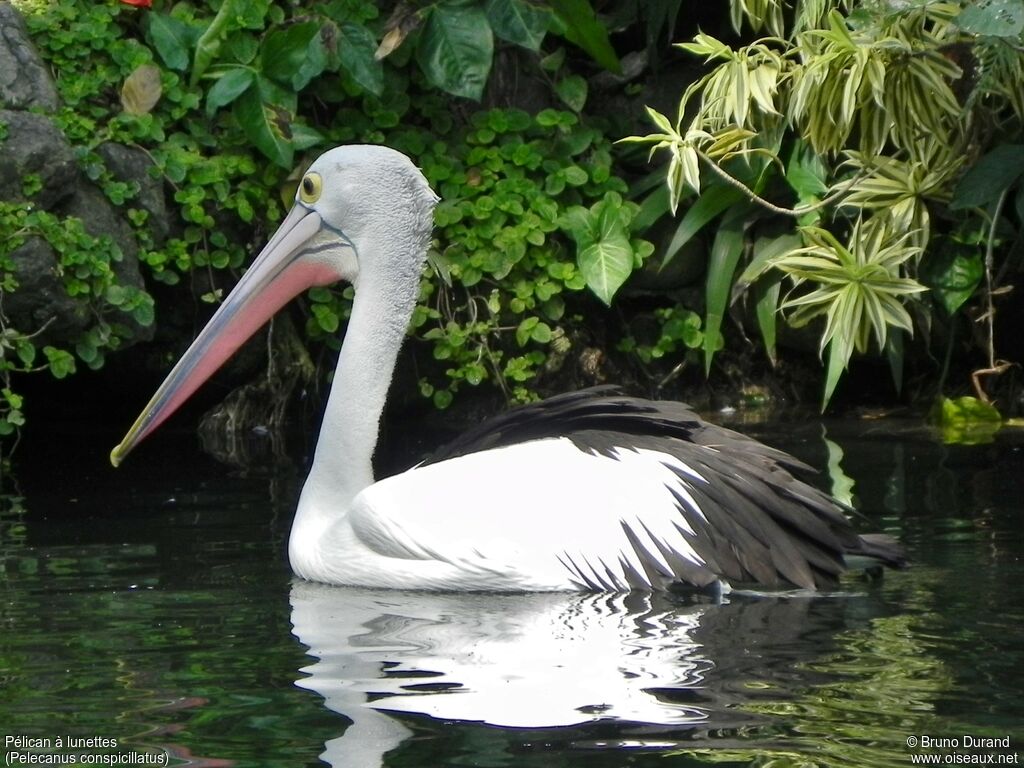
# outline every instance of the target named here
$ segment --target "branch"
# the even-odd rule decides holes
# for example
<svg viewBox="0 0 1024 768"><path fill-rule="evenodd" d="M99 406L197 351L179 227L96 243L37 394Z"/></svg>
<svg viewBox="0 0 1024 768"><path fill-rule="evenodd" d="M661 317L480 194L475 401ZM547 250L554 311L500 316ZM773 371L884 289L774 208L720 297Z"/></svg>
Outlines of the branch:
<svg viewBox="0 0 1024 768"><path fill-rule="evenodd" d="M862 172L851 179L827 197L813 204L790 209L776 205L758 195L741 181L731 175L719 166L712 158L702 151L694 148L698 155L710 168L717 175L724 181L742 192L752 201L773 212L793 217L798 217L825 207L846 193L849 189L866 176L867 172Z"/></svg>

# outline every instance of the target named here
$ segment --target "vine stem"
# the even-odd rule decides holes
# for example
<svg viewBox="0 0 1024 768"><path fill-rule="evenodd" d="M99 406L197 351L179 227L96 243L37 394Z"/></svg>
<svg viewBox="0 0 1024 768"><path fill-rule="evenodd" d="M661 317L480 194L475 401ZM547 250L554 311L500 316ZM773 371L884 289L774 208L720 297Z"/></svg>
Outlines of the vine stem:
<svg viewBox="0 0 1024 768"><path fill-rule="evenodd" d="M714 173L727 183L744 193L750 200L767 209L778 214L796 217L821 209L847 193L849 189L862 179L868 175L864 172L860 173L840 186L835 192L814 204L792 208L778 206L761 197L741 181L724 170L708 155L704 152L695 148L696 153Z"/></svg>
<svg viewBox="0 0 1024 768"><path fill-rule="evenodd" d="M978 399L986 403L990 401L981 383L981 378L994 375L999 375L1015 364L996 359L994 345L994 326L995 314L993 277L996 228L1009 191L1008 187L1003 189L992 212L984 259L986 294L985 300L986 306L984 314L977 320L987 322L987 345L988 367L973 372L971 376L973 386Z"/></svg>
<svg viewBox="0 0 1024 768"><path fill-rule="evenodd" d="M994 346L994 325L995 311L993 293L993 275L996 228L1009 191L1009 187L1003 189L998 199L991 218L985 253L986 309L984 317L987 323L987 348L989 368L996 368Z"/></svg>

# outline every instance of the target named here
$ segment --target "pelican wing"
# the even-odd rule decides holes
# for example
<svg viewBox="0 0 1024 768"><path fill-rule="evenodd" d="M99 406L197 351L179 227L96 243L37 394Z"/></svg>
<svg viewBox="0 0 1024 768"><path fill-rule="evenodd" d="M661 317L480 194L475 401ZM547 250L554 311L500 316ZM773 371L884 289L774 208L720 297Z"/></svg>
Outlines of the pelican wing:
<svg viewBox="0 0 1024 768"><path fill-rule="evenodd" d="M866 544L852 529L840 506L825 493L797 479L790 470L807 469L794 458L735 432L707 424L685 406L627 398L604 388L561 396L507 413L473 430L417 468L371 486L357 497L350 523L361 541L382 556L440 561L479 588L659 589L681 584L702 589L717 582L820 588L833 585L844 567L844 555L853 552L896 560L899 555L874 541ZM449 588L469 588L462 582Z"/></svg>

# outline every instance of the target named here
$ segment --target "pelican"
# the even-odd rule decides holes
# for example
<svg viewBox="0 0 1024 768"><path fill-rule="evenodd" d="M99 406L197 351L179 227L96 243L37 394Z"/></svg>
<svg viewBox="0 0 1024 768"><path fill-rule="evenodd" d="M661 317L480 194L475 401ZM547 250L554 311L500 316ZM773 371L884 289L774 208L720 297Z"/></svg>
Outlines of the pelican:
<svg viewBox="0 0 1024 768"><path fill-rule="evenodd" d="M733 431L706 423L681 403L634 399L606 387L565 394L508 412L478 426L413 469L375 482L371 462L392 374L416 302L438 198L410 159L388 147L338 146L319 157L300 180L292 209L271 239L167 377L111 456L114 466L151 433L286 302L305 289L344 280L354 285L355 296L308 479L302 489L287 548L291 565L298 577L327 584L385 588L469 591L609 591L683 589L716 591L741 585L816 590L831 589L852 558L898 566L903 562L898 546L884 536L857 535L837 501L791 474L808 468L790 456Z"/></svg>

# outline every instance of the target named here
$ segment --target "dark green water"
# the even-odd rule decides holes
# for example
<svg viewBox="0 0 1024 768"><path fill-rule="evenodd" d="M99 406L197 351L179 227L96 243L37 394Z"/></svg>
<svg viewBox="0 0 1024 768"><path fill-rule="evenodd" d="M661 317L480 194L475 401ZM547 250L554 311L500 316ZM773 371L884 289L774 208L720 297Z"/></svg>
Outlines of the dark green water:
<svg viewBox="0 0 1024 768"><path fill-rule="evenodd" d="M171 755L171 764L296 766L320 764L321 753L335 766L619 766L624 765L909 766L917 755L938 755L941 765L994 757L1019 765L1024 738L1024 435L1006 431L988 446L942 446L925 430L902 423L830 423L824 441L817 422L752 428L753 433L824 469L819 482L849 485L870 529L894 532L905 542L915 565L874 584L851 580L840 596L732 599L721 605L691 604L666 596L432 595L323 588L293 583L283 551L300 481L294 469L240 476L200 453L190 436L158 434L116 474L104 464L109 440L87 440L88 430L68 426L25 448L17 481L0 515L0 737L116 739L116 747L63 750L66 754ZM965 746L967 737L1009 739L1006 749ZM940 748L908 747L908 738L958 739ZM3 740L6 753L34 751ZM36 755L64 754L54 746L42 746Z"/></svg>

